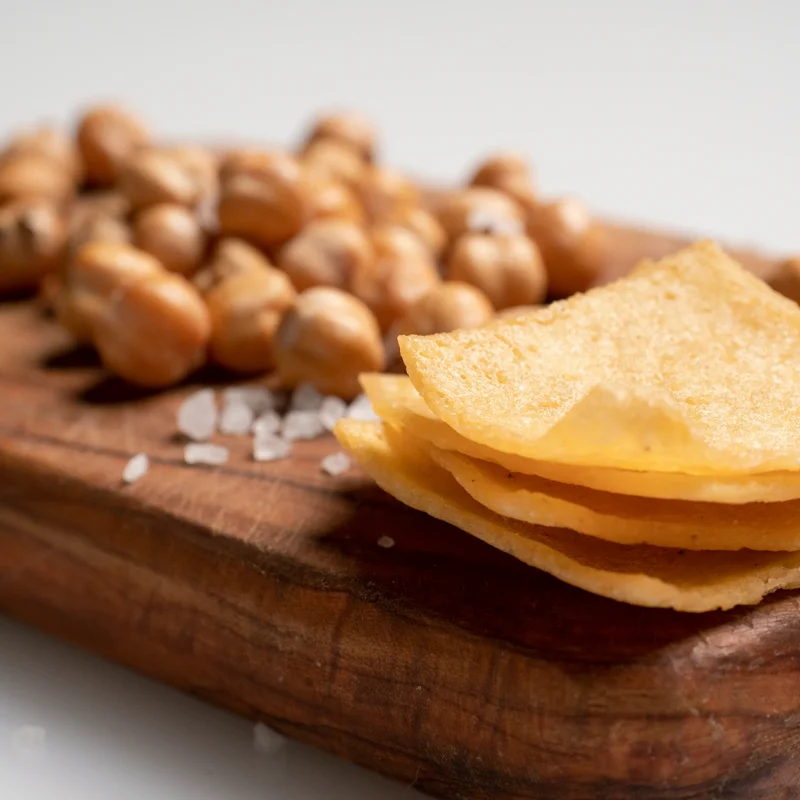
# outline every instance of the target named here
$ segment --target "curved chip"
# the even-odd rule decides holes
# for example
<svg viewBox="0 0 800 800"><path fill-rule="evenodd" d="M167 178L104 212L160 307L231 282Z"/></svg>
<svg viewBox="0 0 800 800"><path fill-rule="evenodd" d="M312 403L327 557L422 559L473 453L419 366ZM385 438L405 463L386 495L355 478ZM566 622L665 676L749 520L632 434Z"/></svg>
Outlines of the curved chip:
<svg viewBox="0 0 800 800"><path fill-rule="evenodd" d="M466 438L496 450L543 461L636 470L721 475L800 469L800 308L745 271L714 244L705 241L654 264L644 264L623 280L538 310L482 328L428 336L399 337L400 350L412 382L435 415Z"/></svg>
<svg viewBox="0 0 800 800"><path fill-rule="evenodd" d="M544 526L566 528L579 533L622 544L641 544L697 550L727 550L800 551L800 501L772 504L725 505L621 496L508 471L496 465L457 453L432 447L429 452L432 460L450 473L477 502L502 516ZM404 435L412 435L402 428Z"/></svg>
<svg viewBox="0 0 800 800"><path fill-rule="evenodd" d="M509 471L538 476L553 481L583 486L600 491L633 496L727 504L743 504L761 502L781 502L800 498L800 472L783 471L735 476L702 476L665 472L647 472L546 462L501 452L466 439L435 416L422 399L407 376L372 373L362 375L360 381L377 414L386 421L407 429L441 449L459 452L469 456L498 464Z"/></svg>
<svg viewBox="0 0 800 800"><path fill-rule="evenodd" d="M547 528L506 519L484 508L470 497L447 472L439 467L406 437L398 436L379 422L341 420L335 428L337 439L383 489L408 505L454 525L513 556L568 583L606 597L638 605L697 612L757 603L768 593L783 588L794 588L800 585L800 553L690 551L641 545L620 545L561 529Z"/></svg>

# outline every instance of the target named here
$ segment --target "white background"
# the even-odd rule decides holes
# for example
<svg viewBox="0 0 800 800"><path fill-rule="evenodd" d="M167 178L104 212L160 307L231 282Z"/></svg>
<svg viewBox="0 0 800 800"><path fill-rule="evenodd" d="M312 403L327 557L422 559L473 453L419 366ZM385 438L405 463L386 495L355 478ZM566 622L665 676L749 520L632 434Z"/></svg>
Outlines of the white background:
<svg viewBox="0 0 800 800"><path fill-rule="evenodd" d="M0 131L48 119L69 122L78 106L94 99L121 99L150 119L155 130L171 137L296 141L314 110L340 106L357 107L374 117L386 131L384 154L391 163L440 180L458 180L480 154L500 146L524 149L535 160L545 193L576 192L605 212L761 245L777 252L800 251L800 90L800 4L789 0L555 1L404 0L400 3L232 0L222 3L157 0L88 2L0 0ZM411 793L295 744L278 758L257 757L252 750L250 725L0 619L0 797L18 800L112 798L275 800L355 798L393 800ZM20 758L11 733L25 723L47 728L47 749L38 759Z"/></svg>

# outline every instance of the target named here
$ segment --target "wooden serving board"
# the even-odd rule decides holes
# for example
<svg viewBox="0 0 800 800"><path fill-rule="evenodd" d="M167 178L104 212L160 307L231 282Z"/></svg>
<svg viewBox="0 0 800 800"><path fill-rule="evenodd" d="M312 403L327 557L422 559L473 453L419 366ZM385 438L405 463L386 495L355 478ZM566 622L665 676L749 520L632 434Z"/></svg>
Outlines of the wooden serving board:
<svg viewBox="0 0 800 800"><path fill-rule="evenodd" d="M800 797L800 595L783 593L756 607L698 616L631 607L586 594L524 565L453 528L402 507L353 471L336 479L320 473L319 460L336 447L331 437L297 447L292 459L268 464L252 463L247 439L230 438L231 460L220 469L184 466L181 443L174 435L175 410L189 387L159 395L137 394L103 374L87 354L70 351L63 335L25 302L0 307L0 611L296 737L442 797L558 800ZM607 275L625 270L638 256L673 250L682 241L619 228ZM141 450L151 455L152 469L139 483L123 488L119 477L128 457ZM390 550L375 544L385 534L397 541ZM771 262L752 256L750 266L767 270Z"/></svg>

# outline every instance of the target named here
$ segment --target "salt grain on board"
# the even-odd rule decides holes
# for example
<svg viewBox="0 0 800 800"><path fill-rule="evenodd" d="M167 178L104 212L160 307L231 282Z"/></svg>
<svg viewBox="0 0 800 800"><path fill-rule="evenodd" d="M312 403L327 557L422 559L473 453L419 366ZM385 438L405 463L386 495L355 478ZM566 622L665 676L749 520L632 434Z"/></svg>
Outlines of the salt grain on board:
<svg viewBox="0 0 800 800"><path fill-rule="evenodd" d="M332 431L338 421L346 415L348 407L345 401L338 397L334 396L325 397L319 410L319 418L324 428L329 431Z"/></svg>
<svg viewBox="0 0 800 800"><path fill-rule="evenodd" d="M252 454L255 461L263 462L277 460L288 457L291 451L291 447L290 443L271 433L257 433L254 437Z"/></svg>
<svg viewBox="0 0 800 800"><path fill-rule="evenodd" d="M304 410L292 410L284 417L282 427L281 433L284 439L291 441L314 439L322 434L324 430L318 411Z"/></svg>
<svg viewBox="0 0 800 800"><path fill-rule="evenodd" d="M236 387L229 387L224 390L223 395L226 405L230 403L240 403L250 408L254 416L257 416L265 411L276 408L279 401L275 394L265 387L257 386L240 386Z"/></svg>
<svg viewBox="0 0 800 800"><path fill-rule="evenodd" d="M375 412L368 397L363 394L359 394L353 401L348 408L346 417L353 419L368 421L378 420L379 418Z"/></svg>
<svg viewBox="0 0 800 800"><path fill-rule="evenodd" d="M266 725L259 722L254 726L253 733L253 745L256 752L262 755L273 755L281 751L285 747L287 742L286 738Z"/></svg>
<svg viewBox="0 0 800 800"><path fill-rule="evenodd" d="M226 400L220 419L220 431L225 434L238 435L243 435L249 433L254 420L254 412L249 406L238 400Z"/></svg>
<svg viewBox="0 0 800 800"><path fill-rule="evenodd" d="M321 470L332 476L337 476L347 471L351 465L351 461L347 454L341 452L337 452L324 457L321 462Z"/></svg>
<svg viewBox="0 0 800 800"><path fill-rule="evenodd" d="M291 397L289 411L318 411L324 401L324 397L311 383L303 383L296 388Z"/></svg>
<svg viewBox="0 0 800 800"><path fill-rule="evenodd" d="M122 475L122 481L127 484L131 484L143 477L149 471L149 458L145 453L140 453L135 455L128 461L123 470Z"/></svg>
<svg viewBox="0 0 800 800"><path fill-rule="evenodd" d="M394 538L387 536L381 536L377 542L378 546L387 549L392 548L395 544Z"/></svg>
<svg viewBox="0 0 800 800"><path fill-rule="evenodd" d="M213 389L202 389L189 396L180 406L177 416L177 426L180 432L195 441L204 441L210 438L216 430L218 419L218 412Z"/></svg>
<svg viewBox="0 0 800 800"><path fill-rule="evenodd" d="M273 410L269 410L262 413L253 423L251 430L254 435L267 434L276 434L281 430L282 420L279 414Z"/></svg>
<svg viewBox="0 0 800 800"><path fill-rule="evenodd" d="M221 445L206 443L193 443L186 445L184 452L184 459L185 463L190 465L201 464L212 466L218 466L226 463L229 456L228 448Z"/></svg>

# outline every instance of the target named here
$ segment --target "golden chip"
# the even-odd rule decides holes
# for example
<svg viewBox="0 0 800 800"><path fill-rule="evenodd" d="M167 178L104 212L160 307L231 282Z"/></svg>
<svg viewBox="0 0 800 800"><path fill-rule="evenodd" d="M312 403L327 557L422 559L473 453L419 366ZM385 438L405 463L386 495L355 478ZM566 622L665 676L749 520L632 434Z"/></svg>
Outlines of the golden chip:
<svg viewBox="0 0 800 800"><path fill-rule="evenodd" d="M503 452L545 461L638 470L724 475L800 469L800 308L748 273L712 243L699 243L659 262L644 264L623 280L530 313L481 328L431 336L399 337L400 349L411 380L435 415L469 440Z"/></svg>
<svg viewBox="0 0 800 800"><path fill-rule="evenodd" d="M769 553L753 551L688 551L644 545L620 545L569 531L522 523L499 516L474 501L447 472L435 465L422 449L378 422L341 420L334 431L341 444L386 491L408 505L457 526L497 548L568 583L594 593L633 604L695 612L729 608L741 604L754 604L772 591L800 586L800 553Z"/></svg>
<svg viewBox="0 0 800 800"><path fill-rule="evenodd" d="M731 476L702 476L663 472L646 472L599 467L589 467L540 461L498 451L465 438L436 417L426 405L407 376L378 374L362 374L360 381L377 414L387 422L407 429L441 449L454 451L498 464L509 471L538 476L553 481L579 485L600 491L643 497L729 504L788 501L800 498L800 473L787 471Z"/></svg>

